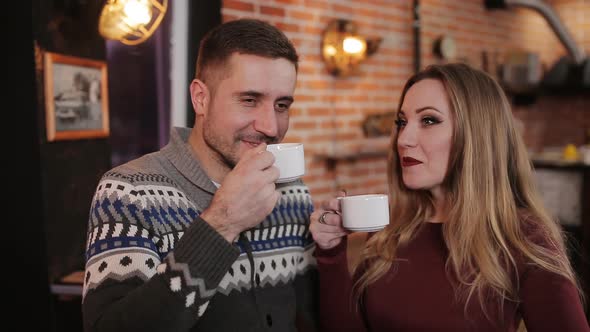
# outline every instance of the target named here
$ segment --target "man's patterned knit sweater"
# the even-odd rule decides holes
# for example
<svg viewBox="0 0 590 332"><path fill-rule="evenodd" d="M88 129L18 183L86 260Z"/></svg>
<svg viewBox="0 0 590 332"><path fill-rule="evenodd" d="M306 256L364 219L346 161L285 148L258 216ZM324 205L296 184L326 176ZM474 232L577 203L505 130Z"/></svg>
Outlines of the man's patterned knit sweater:
<svg viewBox="0 0 590 332"><path fill-rule="evenodd" d="M98 185L91 207L88 227L83 306L85 331L296 331L295 322L309 326L315 325L316 269L312 254L314 247L308 228L313 205L307 188L301 181L277 185L282 195L272 213L256 227L242 233L234 244L230 244L198 216L210 203L216 188L200 167L194 153L187 142L190 128L174 128L170 143L162 149L115 168L104 175Z"/></svg>

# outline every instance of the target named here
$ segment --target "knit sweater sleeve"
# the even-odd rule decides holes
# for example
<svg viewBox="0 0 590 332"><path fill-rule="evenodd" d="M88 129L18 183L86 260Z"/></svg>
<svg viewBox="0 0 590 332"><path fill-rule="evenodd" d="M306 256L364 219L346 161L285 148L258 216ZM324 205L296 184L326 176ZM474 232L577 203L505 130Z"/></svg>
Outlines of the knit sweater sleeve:
<svg viewBox="0 0 590 332"><path fill-rule="evenodd" d="M348 270L347 255L347 241L343 240L338 246L328 250L323 250L318 247L315 252L319 273L320 286L319 307L319 320L320 330L328 332L333 331L352 331L359 332L366 331L361 314L352 296L352 291L353 281Z"/></svg>
<svg viewBox="0 0 590 332"><path fill-rule="evenodd" d="M88 227L85 276L82 307L85 331L189 331L203 314L218 285L229 268L239 255L239 250L230 244L198 216L200 212L175 187L150 184L138 185L128 179L105 176L98 185L91 207Z"/></svg>
<svg viewBox="0 0 590 332"><path fill-rule="evenodd" d="M300 270L295 278L294 284L296 295L296 304L297 306L296 313L297 332L308 332L319 331L317 326L318 320L317 314L318 312L318 272L315 265L315 259L313 253L315 249L315 245L312 240L309 231L307 237L310 244L304 248L303 259L313 263L308 264L304 270Z"/></svg>

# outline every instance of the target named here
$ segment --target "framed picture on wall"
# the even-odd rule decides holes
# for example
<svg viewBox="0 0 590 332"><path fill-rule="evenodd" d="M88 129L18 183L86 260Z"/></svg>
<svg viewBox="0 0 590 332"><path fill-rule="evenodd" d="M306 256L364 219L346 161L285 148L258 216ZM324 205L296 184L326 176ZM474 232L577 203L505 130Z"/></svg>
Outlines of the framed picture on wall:
<svg viewBox="0 0 590 332"><path fill-rule="evenodd" d="M107 70L106 62L96 60L46 52L44 56L44 64L45 72L44 79L45 91L46 125L47 141L82 139L107 137L109 133Z"/></svg>

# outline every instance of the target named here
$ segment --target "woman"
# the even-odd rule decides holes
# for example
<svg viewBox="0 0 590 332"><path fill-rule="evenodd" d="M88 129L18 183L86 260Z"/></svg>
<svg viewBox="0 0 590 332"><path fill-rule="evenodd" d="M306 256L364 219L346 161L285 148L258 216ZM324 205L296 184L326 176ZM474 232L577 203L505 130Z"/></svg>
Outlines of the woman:
<svg viewBox="0 0 590 332"><path fill-rule="evenodd" d="M321 293L320 304L322 331L516 331L522 319L528 331L590 331L582 306L581 292L568 258L563 235L558 224L548 216L534 188L532 171L525 147L515 127L509 104L500 86L487 74L463 64L432 65L410 78L403 90L392 136L388 165L391 224L379 232L370 234L361 253L360 261L351 278L347 265L347 230L342 229L338 199L327 200L312 215L311 231L318 247L315 253L320 271Z"/></svg>

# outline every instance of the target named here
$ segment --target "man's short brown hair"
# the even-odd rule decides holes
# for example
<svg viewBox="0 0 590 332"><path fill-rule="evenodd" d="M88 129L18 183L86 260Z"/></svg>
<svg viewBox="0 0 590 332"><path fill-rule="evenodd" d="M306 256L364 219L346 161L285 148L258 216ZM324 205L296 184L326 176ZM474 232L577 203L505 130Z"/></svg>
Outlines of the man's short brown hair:
<svg viewBox="0 0 590 332"><path fill-rule="evenodd" d="M198 79L209 85L214 85L216 80L225 72L215 70L223 69L231 55L235 53L254 55L273 59L284 58L291 62L297 71L298 65L298 55L292 43L283 32L276 27L266 22L256 19L240 19L224 23L210 30L203 38L200 44L195 76Z"/></svg>

